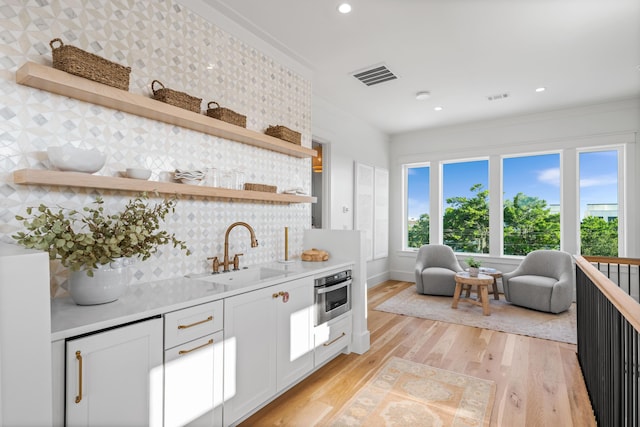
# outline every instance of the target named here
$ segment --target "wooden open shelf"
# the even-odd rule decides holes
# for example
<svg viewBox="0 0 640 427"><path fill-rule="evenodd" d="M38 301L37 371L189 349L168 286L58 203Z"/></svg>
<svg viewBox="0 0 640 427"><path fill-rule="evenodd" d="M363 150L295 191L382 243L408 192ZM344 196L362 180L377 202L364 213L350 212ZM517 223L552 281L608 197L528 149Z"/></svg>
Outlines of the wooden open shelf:
<svg viewBox="0 0 640 427"><path fill-rule="evenodd" d="M31 169L22 169L13 172L14 183L26 184L106 189L125 191L186 195L225 199L230 200L268 202L288 204L295 203L316 203L316 197L254 191L240 190L166 182L152 181L94 175L76 172L67 172Z"/></svg>
<svg viewBox="0 0 640 427"><path fill-rule="evenodd" d="M311 157L317 155L315 150L290 143L261 133L224 122L205 115L196 113L158 101L142 95L136 94L99 83L80 77L43 65L32 62L27 62L17 70L16 77L17 83L95 104L208 134L300 158Z"/></svg>

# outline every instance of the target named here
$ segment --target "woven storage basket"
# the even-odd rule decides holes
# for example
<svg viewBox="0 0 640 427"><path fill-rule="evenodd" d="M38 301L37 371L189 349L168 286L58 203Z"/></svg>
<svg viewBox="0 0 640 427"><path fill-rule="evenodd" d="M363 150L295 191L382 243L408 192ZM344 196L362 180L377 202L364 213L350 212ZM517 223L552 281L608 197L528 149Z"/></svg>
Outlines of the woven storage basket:
<svg viewBox="0 0 640 427"><path fill-rule="evenodd" d="M278 125L276 126L269 126L265 132L265 134L299 145L301 145L301 134L290 129L284 126Z"/></svg>
<svg viewBox="0 0 640 427"><path fill-rule="evenodd" d="M131 68L110 61L97 55L90 53L76 47L68 45L64 45L60 38L56 38L50 41L50 46L52 50L53 66L56 69L113 87L124 90L129 90L129 79ZM61 45L53 46L57 41Z"/></svg>
<svg viewBox="0 0 640 427"><path fill-rule="evenodd" d="M267 185L263 184L249 183L245 183L244 186L244 190L257 191L273 193L276 193L277 189L277 186Z"/></svg>
<svg viewBox="0 0 640 427"><path fill-rule="evenodd" d="M151 87L153 94L153 99L178 107L198 113L200 112L202 98L197 98L185 93L166 88L159 80L153 80ZM159 89L154 88L156 83L162 87Z"/></svg>
<svg viewBox="0 0 640 427"><path fill-rule="evenodd" d="M207 108L206 115L210 117L224 121L234 125L246 128L246 116L242 115L231 110L220 106L217 102L212 101L207 104ZM216 105L216 108L211 108L212 103Z"/></svg>

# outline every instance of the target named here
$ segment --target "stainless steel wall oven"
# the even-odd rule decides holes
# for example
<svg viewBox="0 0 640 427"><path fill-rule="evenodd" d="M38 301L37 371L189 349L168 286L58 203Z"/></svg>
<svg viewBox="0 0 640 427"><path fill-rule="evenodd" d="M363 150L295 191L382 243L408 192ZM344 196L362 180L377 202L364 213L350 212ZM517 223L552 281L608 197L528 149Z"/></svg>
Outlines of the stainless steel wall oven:
<svg viewBox="0 0 640 427"><path fill-rule="evenodd" d="M318 326L351 310L351 289L352 279L351 270L346 270L321 278L315 279L315 325Z"/></svg>

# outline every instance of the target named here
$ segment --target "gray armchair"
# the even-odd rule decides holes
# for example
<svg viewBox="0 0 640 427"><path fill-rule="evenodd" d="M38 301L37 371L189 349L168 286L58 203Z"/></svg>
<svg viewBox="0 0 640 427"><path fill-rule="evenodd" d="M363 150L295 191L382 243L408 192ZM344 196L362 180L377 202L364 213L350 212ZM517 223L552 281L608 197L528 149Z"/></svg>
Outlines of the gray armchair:
<svg viewBox="0 0 640 427"><path fill-rule="evenodd" d="M504 273L502 277L505 299L513 304L545 312L558 313L565 311L570 307L573 299L573 292L575 285L575 277L571 255L566 252L551 250L537 250L529 253L515 270L509 273Z"/></svg>
<svg viewBox="0 0 640 427"><path fill-rule="evenodd" d="M418 293L432 295L453 296L455 289L455 273L463 271L452 249L445 245L423 245L418 251L415 268L415 278Z"/></svg>

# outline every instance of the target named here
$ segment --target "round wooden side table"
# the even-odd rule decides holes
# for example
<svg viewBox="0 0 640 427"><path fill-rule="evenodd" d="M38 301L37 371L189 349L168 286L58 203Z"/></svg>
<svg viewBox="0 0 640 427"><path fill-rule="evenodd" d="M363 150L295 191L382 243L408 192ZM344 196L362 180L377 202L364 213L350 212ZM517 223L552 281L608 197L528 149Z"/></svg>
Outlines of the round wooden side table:
<svg viewBox="0 0 640 427"><path fill-rule="evenodd" d="M453 309L457 309L458 303L464 286L468 285L471 286L476 286L477 290L478 300L473 300L469 298L462 299L474 305L482 306L483 310L483 315L487 316L490 315L490 311L488 293L488 286L493 285L494 281L494 277L482 273L475 277L470 276L468 272L460 272L455 275L456 286L452 306Z"/></svg>
<svg viewBox="0 0 640 427"><path fill-rule="evenodd" d="M480 267L480 273L483 274L493 277L493 292L494 298L495 300L499 300L499 293L497 285L497 279L502 277L502 272L496 269L492 268L490 268Z"/></svg>

